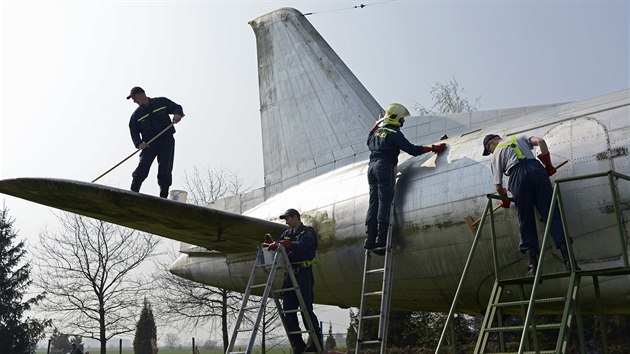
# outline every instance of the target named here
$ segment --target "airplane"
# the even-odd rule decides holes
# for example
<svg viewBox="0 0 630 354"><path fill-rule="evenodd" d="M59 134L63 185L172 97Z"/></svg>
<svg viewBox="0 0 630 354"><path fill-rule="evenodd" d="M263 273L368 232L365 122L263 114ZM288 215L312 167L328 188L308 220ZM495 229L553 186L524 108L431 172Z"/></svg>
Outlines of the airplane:
<svg viewBox="0 0 630 354"><path fill-rule="evenodd" d="M216 287L243 292L264 233L279 235L286 227L278 217L287 208L299 209L303 222L316 228L319 242L318 263L315 267L315 303L343 307L359 307L364 259L365 219L368 202L367 168L368 164L367 133L383 109L299 10L284 7L250 21L257 43L265 183L264 187L201 207L87 182L47 178L21 178L0 180L0 192L49 206L181 241L180 256L169 268L176 275ZM465 221L467 216L481 216L489 194L494 192L490 168L491 156L482 156L482 138L491 132L505 136L521 134L543 137L549 146L554 163L569 160L551 180L611 171L630 176L630 110L630 88L583 101L434 116L408 117L402 131L412 143L426 145L445 141L448 150L439 154L429 153L415 157L400 153L393 225L394 268L391 310L448 312L474 236ZM568 183L562 191L577 263L584 270L623 266L609 186L602 178ZM485 309L494 279L491 248L487 241L480 246L468 281L463 290L458 312L479 313ZM500 270L504 275L522 276L527 269L525 257L518 250L518 219L513 208L495 212ZM630 279L626 274L603 278L600 283L606 313L630 314ZM619 190L626 245L630 215L630 187L620 183ZM584 278L581 307L594 312L596 305L590 278ZM542 284L538 294L552 296L565 292L553 281ZM545 260L545 269L564 269L557 250ZM543 234L544 224L540 222L539 237Z"/></svg>

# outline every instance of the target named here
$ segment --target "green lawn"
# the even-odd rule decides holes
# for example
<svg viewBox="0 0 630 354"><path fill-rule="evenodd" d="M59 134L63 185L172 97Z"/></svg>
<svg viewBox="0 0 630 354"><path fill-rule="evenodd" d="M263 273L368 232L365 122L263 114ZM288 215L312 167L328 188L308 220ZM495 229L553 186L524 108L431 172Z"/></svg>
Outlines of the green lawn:
<svg viewBox="0 0 630 354"><path fill-rule="evenodd" d="M159 348L158 354L192 354L192 350L190 348L182 349ZM269 354L290 354L290 348L286 347L281 347L279 348L275 348L266 352ZM199 348L199 354L223 354L224 352L220 349L211 350L202 348ZM107 354L117 354L121 353L119 349L109 348L107 350ZM92 354L97 354L99 349L97 348L87 348L86 351L88 351ZM134 354L132 349L123 349L121 354ZM46 354L46 349L39 349L35 354ZM257 352L256 350L252 353L261 353L259 348Z"/></svg>

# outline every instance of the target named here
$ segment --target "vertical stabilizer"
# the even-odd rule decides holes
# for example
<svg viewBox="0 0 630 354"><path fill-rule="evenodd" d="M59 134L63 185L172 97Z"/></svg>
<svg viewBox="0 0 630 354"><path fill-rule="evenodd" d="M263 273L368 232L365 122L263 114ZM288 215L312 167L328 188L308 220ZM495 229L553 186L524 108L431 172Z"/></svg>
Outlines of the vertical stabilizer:
<svg viewBox="0 0 630 354"><path fill-rule="evenodd" d="M367 158L366 140L367 132L381 111L381 107L299 10L284 8L260 17L250 22L257 39L260 101L265 180L268 196L282 191L291 186L334 169Z"/></svg>

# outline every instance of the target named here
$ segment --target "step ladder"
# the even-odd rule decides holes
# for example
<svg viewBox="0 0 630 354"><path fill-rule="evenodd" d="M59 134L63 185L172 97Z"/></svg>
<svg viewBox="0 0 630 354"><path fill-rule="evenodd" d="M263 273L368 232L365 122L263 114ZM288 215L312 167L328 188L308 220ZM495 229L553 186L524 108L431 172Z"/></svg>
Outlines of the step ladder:
<svg viewBox="0 0 630 354"><path fill-rule="evenodd" d="M355 348L355 353L360 354L363 346L374 346L380 343L380 354L386 353L388 326L390 309L393 268L393 259L392 234L394 219L394 199L391 204L389 223L387 234L386 246L369 250L365 250L365 254L361 297L358 321L357 336L357 340ZM369 334L365 332L366 322L378 320L379 325L377 330L376 337L368 338ZM380 298L380 306L378 312L374 313L368 313L368 302L373 298ZM382 284L380 290L375 290L370 287L379 276ZM384 256L375 255L374 252L385 250Z"/></svg>
<svg viewBox="0 0 630 354"><path fill-rule="evenodd" d="M487 195L488 201L475 236L436 350L436 354L440 353L445 342L447 330L451 329L451 342L455 343L454 315L466 277L470 268L487 216L490 220L495 280L476 344L474 353L487 353L491 335L496 339L499 353L508 353L505 341L506 333L510 333L513 338L515 332L519 339L519 347L517 353L567 353L570 341L571 327L576 323L581 354L585 352L584 332L579 304L580 283L583 277L592 277L598 315L601 324L600 331L604 353L609 353L608 348L603 307L599 285L599 277L626 275L630 274L630 262L626 249L626 237L618 198L617 180L630 181L630 177L611 171L609 172L555 180L553 190L552 201L542 241L537 270L534 277L526 276L510 279L500 279L499 272L496 238L492 207L492 201L502 199L496 195ZM588 270L578 270L572 248L560 190L560 183L600 177L608 177L616 219L623 262L623 267ZM544 258L547 252L546 244L550 242L550 224L555 207L559 208L564 230L571 268L571 272L549 273L543 274ZM559 323L538 324L536 310L553 303L563 303L563 311ZM565 296L546 298L538 296L538 290L543 282L552 281L559 286L563 284L566 288ZM539 332L549 332L551 336L557 335L554 348L543 348L539 342ZM520 314L521 324L509 326L503 323L504 313ZM508 289L516 290L520 300L514 301L505 301L504 296Z"/></svg>
<svg viewBox="0 0 630 354"><path fill-rule="evenodd" d="M225 354L238 354L236 353L248 354L252 353L255 341L263 314L266 308L267 301L270 295L274 301L287 335L300 334L308 333L318 353L322 353L321 338L318 337L309 314L306 308L305 303L290 262L285 249L282 245L279 245L276 251L271 264L265 264L262 247L259 247L256 259L252 268L241 306L229 344ZM304 325L307 329L297 332L289 332L286 323L286 313L300 313L305 321ZM280 300L281 295L286 292L295 292L299 303L299 308L285 312L282 308ZM288 288L274 288L274 282L278 270L284 270L285 274L289 276L292 286ZM244 333L249 333L249 337L245 351L234 351L238 335ZM248 306L252 290L263 288L263 293L260 300L260 305ZM252 327L245 328L241 328L246 313L257 308L256 316ZM267 274L266 283L255 284L257 275L263 269Z"/></svg>

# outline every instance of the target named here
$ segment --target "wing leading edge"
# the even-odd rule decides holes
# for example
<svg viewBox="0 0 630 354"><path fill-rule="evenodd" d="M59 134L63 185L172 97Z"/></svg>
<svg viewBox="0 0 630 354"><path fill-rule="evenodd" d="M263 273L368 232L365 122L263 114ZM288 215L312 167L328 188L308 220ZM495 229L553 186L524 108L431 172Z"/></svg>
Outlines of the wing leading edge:
<svg viewBox="0 0 630 354"><path fill-rule="evenodd" d="M285 229L285 225L269 221L199 206L178 202L101 185L71 180L43 178L19 178L0 180L0 192L44 205L86 216L187 243L226 253L252 252L260 243L265 233L279 234Z"/></svg>

